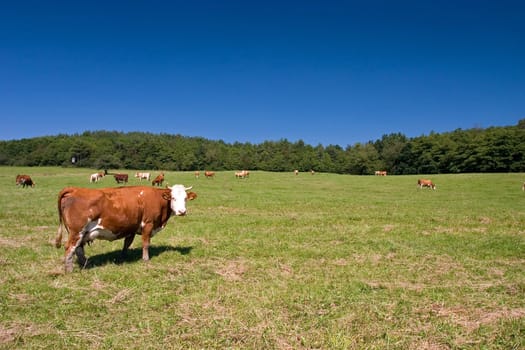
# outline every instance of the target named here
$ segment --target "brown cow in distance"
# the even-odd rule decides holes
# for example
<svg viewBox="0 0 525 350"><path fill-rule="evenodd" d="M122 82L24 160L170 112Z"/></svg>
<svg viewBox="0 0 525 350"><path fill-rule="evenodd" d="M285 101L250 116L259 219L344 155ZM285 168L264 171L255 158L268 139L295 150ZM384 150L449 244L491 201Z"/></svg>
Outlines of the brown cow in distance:
<svg viewBox="0 0 525 350"><path fill-rule="evenodd" d="M16 178L16 185L22 185L23 188L28 187L35 187L35 183L34 182L29 175L21 174L23 175L17 175Z"/></svg>
<svg viewBox="0 0 525 350"><path fill-rule="evenodd" d="M206 178L214 178L215 174L215 172L211 171L205 171L204 174Z"/></svg>
<svg viewBox="0 0 525 350"><path fill-rule="evenodd" d="M116 181L118 184L123 183L127 183L128 181L128 174L124 174L120 173L118 174L114 174L114 177Z"/></svg>
<svg viewBox="0 0 525 350"><path fill-rule="evenodd" d="M164 180L164 173L160 173L152 182L152 186L154 186L156 185L160 187L163 184Z"/></svg>
<svg viewBox="0 0 525 350"><path fill-rule="evenodd" d="M434 190L436 189L436 185L430 180L426 179L418 179L418 184L419 188L427 187Z"/></svg>
<svg viewBox="0 0 525 350"><path fill-rule="evenodd" d="M122 255L126 254L136 235L141 235L142 241L142 257L144 261L149 260L149 248L151 238L159 231L165 227L171 215L182 216L186 215L186 200L196 198L196 193L188 192L192 187L187 188L182 185L175 185L167 188L154 188L147 186L126 186L115 188L91 189L92 188L65 187L58 195L59 226L55 242L55 247L60 248L62 241L62 235L65 229L69 236L65 245L65 271L70 273L73 269L73 259L75 254L80 267L84 267L87 261L84 252L84 245L98 239L109 240L124 239Z"/></svg>

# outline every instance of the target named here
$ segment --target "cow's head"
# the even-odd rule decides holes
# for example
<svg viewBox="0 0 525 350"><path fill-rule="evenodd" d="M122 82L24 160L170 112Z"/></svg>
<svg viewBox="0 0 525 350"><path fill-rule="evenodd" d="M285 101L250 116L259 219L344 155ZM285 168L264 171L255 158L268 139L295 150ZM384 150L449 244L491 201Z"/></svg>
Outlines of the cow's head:
<svg viewBox="0 0 525 350"><path fill-rule="evenodd" d="M184 187L183 185L174 185L169 187L171 195L171 197L165 199L170 199L171 207L172 211L178 216L184 216L186 213L186 201L188 198L191 200L197 196L192 191L192 196L188 196L188 194L186 191L192 190L192 186L188 187Z"/></svg>

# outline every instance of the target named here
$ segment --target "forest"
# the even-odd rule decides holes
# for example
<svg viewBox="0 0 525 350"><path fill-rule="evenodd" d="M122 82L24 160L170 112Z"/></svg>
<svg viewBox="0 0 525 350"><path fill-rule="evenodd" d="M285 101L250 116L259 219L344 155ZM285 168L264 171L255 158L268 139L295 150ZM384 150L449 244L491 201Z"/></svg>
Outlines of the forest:
<svg viewBox="0 0 525 350"><path fill-rule="evenodd" d="M349 145L344 148L339 145L309 145L302 141L291 142L286 139L267 141L257 144L210 140L200 137L188 137L177 134L154 134L145 132L87 131L80 134L47 136L14 140L0 141L0 166L47 166L80 167L98 169L143 169L176 171L209 170L215 171L244 169L282 172L295 170L362 175L373 174L377 170L385 170L390 174L409 174L525 172L525 119L521 119L515 126L463 129L442 133L434 133L410 138L400 133L385 134L378 140Z"/></svg>

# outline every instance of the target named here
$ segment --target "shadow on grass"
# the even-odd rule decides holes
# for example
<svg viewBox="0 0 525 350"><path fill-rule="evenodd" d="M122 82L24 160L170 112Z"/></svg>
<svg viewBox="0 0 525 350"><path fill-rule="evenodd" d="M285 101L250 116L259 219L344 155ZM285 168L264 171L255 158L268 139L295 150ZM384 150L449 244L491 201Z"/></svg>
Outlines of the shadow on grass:
<svg viewBox="0 0 525 350"><path fill-rule="evenodd" d="M133 263L142 260L142 248L130 248L127 252L127 254L123 256L121 250L114 251L102 254L95 255L88 258L87 263L84 269L88 269L109 264L122 264ZM175 247L163 245L161 246L150 246L149 253L150 260L166 252L171 252L173 251L178 252L182 255L188 255L194 247L181 247L179 246Z"/></svg>

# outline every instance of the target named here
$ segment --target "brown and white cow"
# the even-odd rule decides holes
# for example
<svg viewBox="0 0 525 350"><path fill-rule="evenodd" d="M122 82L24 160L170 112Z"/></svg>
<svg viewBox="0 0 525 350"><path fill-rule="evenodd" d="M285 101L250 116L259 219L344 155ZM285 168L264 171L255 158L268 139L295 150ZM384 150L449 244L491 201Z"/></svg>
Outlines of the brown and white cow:
<svg viewBox="0 0 525 350"><path fill-rule="evenodd" d="M143 179L150 181L151 174L148 172L137 172L135 175L135 177L139 179L141 181Z"/></svg>
<svg viewBox="0 0 525 350"><path fill-rule="evenodd" d="M241 170L243 171L235 172L235 177L238 178L244 179L245 178L249 177L249 171L245 170Z"/></svg>
<svg viewBox="0 0 525 350"><path fill-rule="evenodd" d="M197 178L198 179L200 175L200 172L199 171L195 171L194 174L195 178Z"/></svg>
<svg viewBox="0 0 525 350"><path fill-rule="evenodd" d="M295 169L294 172L295 175L297 176L299 174L299 170Z"/></svg>
<svg viewBox="0 0 525 350"><path fill-rule="evenodd" d="M105 175L104 172L97 172L99 173L94 173L90 175L90 182L92 183L97 182L102 179Z"/></svg>
<svg viewBox="0 0 525 350"><path fill-rule="evenodd" d="M196 193L188 192L192 187L187 188L182 185L175 185L171 187L160 189L147 186L135 186L112 188L96 189L73 187L66 187L58 194L58 203L59 225L55 243L57 249L61 246L64 229L69 235L65 246L65 271L70 273L73 269L73 255L76 254L79 265L83 267L87 262L84 252L85 243L90 243L96 239L110 240L124 239L122 254L125 255L136 234L142 236L142 257L145 261L149 260L149 248L151 238L158 232L165 227L171 215L182 216L186 215L186 200L196 198Z"/></svg>
<svg viewBox="0 0 525 350"><path fill-rule="evenodd" d="M215 174L215 172L211 171L205 171L204 174L206 178L214 178Z"/></svg>
<svg viewBox="0 0 525 350"><path fill-rule="evenodd" d="M436 185L430 180L426 179L418 179L418 185L420 188L427 187L434 190L436 189Z"/></svg>
<svg viewBox="0 0 525 350"><path fill-rule="evenodd" d="M118 173L119 174L114 174L114 177L116 181L118 184L123 183L127 183L128 181L128 174Z"/></svg>
<svg viewBox="0 0 525 350"><path fill-rule="evenodd" d="M35 187L35 183L31 178L29 175L22 174L21 176L20 174L16 176L16 184L17 186L20 185L24 188L27 187Z"/></svg>
<svg viewBox="0 0 525 350"><path fill-rule="evenodd" d="M160 173L152 182L152 186L154 186L156 185L160 187L163 184L164 180L164 173Z"/></svg>
<svg viewBox="0 0 525 350"><path fill-rule="evenodd" d="M376 172L375 170L375 175L378 176L387 176L387 171L383 170L377 170Z"/></svg>

